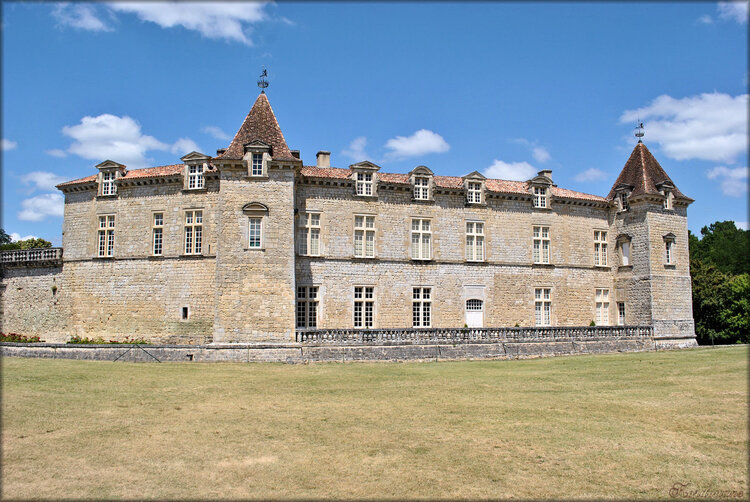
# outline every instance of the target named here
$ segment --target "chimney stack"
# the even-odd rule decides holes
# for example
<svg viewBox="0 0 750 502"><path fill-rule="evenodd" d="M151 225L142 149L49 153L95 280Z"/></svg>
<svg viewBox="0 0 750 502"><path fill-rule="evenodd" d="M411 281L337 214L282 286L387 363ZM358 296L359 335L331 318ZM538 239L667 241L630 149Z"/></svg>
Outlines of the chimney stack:
<svg viewBox="0 0 750 502"><path fill-rule="evenodd" d="M300 159L300 151L298 150L290 150L291 153L294 158L299 159Z"/></svg>
<svg viewBox="0 0 750 502"><path fill-rule="evenodd" d="M318 168L330 168L330 151L319 151L316 155L317 160L316 164Z"/></svg>
<svg viewBox="0 0 750 502"><path fill-rule="evenodd" d="M538 175L541 176L547 177L551 179L551 175L552 171L550 170L542 170L538 172Z"/></svg>

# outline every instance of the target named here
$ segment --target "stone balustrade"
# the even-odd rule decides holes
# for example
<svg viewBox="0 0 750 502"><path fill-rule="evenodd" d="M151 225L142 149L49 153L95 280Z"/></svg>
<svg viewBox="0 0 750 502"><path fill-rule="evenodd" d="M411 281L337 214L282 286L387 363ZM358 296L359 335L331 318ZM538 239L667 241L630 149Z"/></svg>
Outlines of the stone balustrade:
<svg viewBox="0 0 750 502"><path fill-rule="evenodd" d="M23 267L58 265L62 263L63 248L58 247L52 248L42 248L9 250L0 252L0 265L4 267L20 266Z"/></svg>
<svg viewBox="0 0 750 502"><path fill-rule="evenodd" d="M587 326L585 327L520 327L498 328L415 328L393 329L337 329L301 330L296 332L296 342L304 344L339 345L444 344L514 342L535 341L582 341L630 339L653 339L653 326Z"/></svg>

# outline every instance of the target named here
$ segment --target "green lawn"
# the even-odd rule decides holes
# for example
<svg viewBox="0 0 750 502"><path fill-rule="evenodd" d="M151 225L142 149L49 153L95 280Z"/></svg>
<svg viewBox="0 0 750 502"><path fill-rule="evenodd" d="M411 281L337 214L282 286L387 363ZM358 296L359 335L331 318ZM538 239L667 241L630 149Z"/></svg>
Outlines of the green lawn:
<svg viewBox="0 0 750 502"><path fill-rule="evenodd" d="M8 498L439 498L667 498L675 483L689 484L688 489L747 491L748 428L747 347L503 361L289 365L277 364L148 364L5 358L2 362L2 496Z"/></svg>

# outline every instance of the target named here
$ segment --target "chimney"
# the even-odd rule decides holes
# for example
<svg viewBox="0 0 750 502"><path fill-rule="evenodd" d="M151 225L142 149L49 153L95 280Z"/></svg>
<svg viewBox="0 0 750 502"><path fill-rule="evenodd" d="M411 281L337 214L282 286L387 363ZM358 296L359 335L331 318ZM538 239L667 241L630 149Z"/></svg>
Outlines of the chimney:
<svg viewBox="0 0 750 502"><path fill-rule="evenodd" d="M543 176L551 179L551 175L552 171L550 170L542 170L538 172L538 176Z"/></svg>
<svg viewBox="0 0 750 502"><path fill-rule="evenodd" d="M292 156L297 159L300 159L300 151L298 150L292 150L290 151Z"/></svg>
<svg viewBox="0 0 750 502"><path fill-rule="evenodd" d="M221 155L226 152L226 148L220 148L215 152L217 152L217 156Z"/></svg>
<svg viewBox="0 0 750 502"><path fill-rule="evenodd" d="M316 164L318 168L330 168L330 151L319 151L316 155L317 160Z"/></svg>

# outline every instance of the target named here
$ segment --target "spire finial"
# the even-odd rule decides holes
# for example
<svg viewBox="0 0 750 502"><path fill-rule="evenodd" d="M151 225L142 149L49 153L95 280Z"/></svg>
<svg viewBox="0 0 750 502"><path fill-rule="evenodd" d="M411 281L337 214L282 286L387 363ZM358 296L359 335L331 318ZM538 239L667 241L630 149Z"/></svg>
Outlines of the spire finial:
<svg viewBox="0 0 750 502"><path fill-rule="evenodd" d="M636 126L634 135L638 138L638 143L642 143L642 138L644 135L644 127L643 123L639 121L637 127Z"/></svg>
<svg viewBox="0 0 750 502"><path fill-rule="evenodd" d="M270 85L269 84L267 78L267 71L264 66L261 74L257 83L258 87L261 88L261 93L264 93L266 88Z"/></svg>

